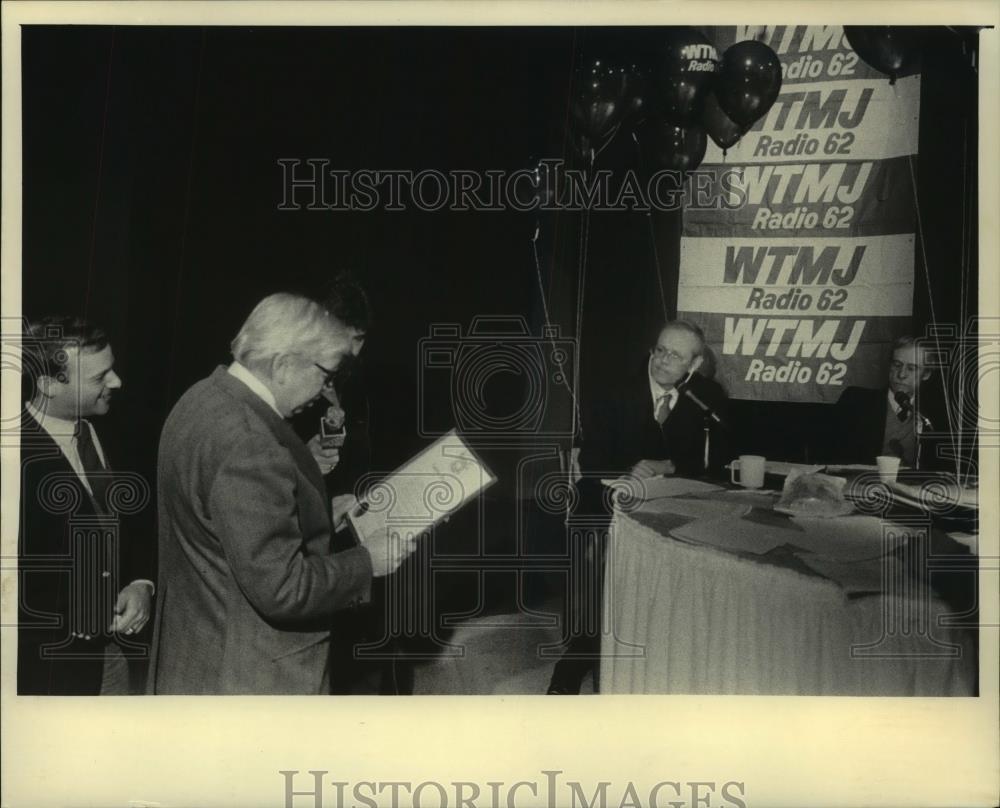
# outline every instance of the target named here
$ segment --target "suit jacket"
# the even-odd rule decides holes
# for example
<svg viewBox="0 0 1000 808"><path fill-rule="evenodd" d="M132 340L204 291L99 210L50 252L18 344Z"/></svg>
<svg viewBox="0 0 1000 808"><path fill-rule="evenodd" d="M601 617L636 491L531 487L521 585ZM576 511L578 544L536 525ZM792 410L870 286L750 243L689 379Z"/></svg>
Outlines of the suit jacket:
<svg viewBox="0 0 1000 808"><path fill-rule="evenodd" d="M172 410L162 432L158 463L160 550L159 604L150 674L150 689L157 693L318 694L326 690L330 617L335 611L368 598L372 572L370 556L363 547L332 554L329 502L318 466L289 424L246 386L221 367L190 389Z"/></svg>
<svg viewBox="0 0 1000 808"><path fill-rule="evenodd" d="M111 510L103 515L57 444L29 413L21 413L21 456L17 686L19 694L97 695L100 691L104 651L116 596L127 583L140 578L152 578L149 547L128 539L128 518ZM91 635L91 640L71 637L75 630ZM140 645L119 638L128 648L143 651ZM139 507L147 502L148 491L144 487Z"/></svg>
<svg viewBox="0 0 1000 808"><path fill-rule="evenodd" d="M696 404L682 393L662 426L655 419L647 369L644 365L642 372L631 379L624 389L608 391L594 409L591 422L586 428L581 448L580 465L582 471L591 475L622 474L642 459L673 461L677 475L697 477L706 473L704 466L704 415ZM726 394L716 382L695 373L688 383L692 392L725 420ZM728 438L724 428L717 425L711 427L709 472L717 472L728 460Z"/></svg>
<svg viewBox="0 0 1000 808"><path fill-rule="evenodd" d="M847 387L834 406L833 422L826 441L826 461L834 463L857 463L874 464L876 457L882 453L885 431L888 388L875 389L856 387ZM948 468L948 463L937 456L937 444L942 436L929 430L918 438L920 467L926 469ZM946 419L939 416L930 420L933 426L943 425ZM921 400L921 415L925 409Z"/></svg>

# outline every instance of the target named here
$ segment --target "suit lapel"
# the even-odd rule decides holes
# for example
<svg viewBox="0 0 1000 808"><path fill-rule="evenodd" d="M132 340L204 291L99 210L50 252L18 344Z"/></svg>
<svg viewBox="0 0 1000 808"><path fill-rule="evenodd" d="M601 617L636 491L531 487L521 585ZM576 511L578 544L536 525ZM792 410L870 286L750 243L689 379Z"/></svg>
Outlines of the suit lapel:
<svg viewBox="0 0 1000 808"><path fill-rule="evenodd" d="M51 474L58 474L73 480L83 502L89 503L91 511L95 514L101 513L95 500L57 443L30 413L25 410L22 412L21 431L21 465L23 469L25 461L45 463L47 469L44 474L38 477L39 483ZM38 496L38 491L28 493L29 496Z"/></svg>

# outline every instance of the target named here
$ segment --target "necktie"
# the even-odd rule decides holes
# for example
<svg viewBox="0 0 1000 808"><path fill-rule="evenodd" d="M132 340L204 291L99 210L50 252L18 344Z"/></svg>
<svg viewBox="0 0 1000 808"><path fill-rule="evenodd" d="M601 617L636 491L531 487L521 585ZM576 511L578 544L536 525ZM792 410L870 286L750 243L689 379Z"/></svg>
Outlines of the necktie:
<svg viewBox="0 0 1000 808"><path fill-rule="evenodd" d="M671 410L671 406L672 398L669 394L665 393L658 398L654 417L658 424L662 425L665 421Z"/></svg>
<svg viewBox="0 0 1000 808"><path fill-rule="evenodd" d="M105 512L107 507L106 493L110 482L110 478L101 462L92 438L91 429L87 421L80 421L77 437L77 448L82 466L95 501L100 512Z"/></svg>
<svg viewBox="0 0 1000 808"><path fill-rule="evenodd" d="M905 422L910 416L912 409L909 397L904 393L899 392L893 395L900 409L897 413L897 417L900 422Z"/></svg>

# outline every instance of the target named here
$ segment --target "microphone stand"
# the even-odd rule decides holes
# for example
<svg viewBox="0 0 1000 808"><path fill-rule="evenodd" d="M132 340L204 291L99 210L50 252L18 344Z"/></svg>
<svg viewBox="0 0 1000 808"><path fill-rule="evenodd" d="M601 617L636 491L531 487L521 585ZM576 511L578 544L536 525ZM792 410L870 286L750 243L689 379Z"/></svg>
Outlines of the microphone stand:
<svg viewBox="0 0 1000 808"><path fill-rule="evenodd" d="M707 475L709 472L710 446L711 420L709 416L705 413L703 420L704 443L703 466L704 473Z"/></svg>

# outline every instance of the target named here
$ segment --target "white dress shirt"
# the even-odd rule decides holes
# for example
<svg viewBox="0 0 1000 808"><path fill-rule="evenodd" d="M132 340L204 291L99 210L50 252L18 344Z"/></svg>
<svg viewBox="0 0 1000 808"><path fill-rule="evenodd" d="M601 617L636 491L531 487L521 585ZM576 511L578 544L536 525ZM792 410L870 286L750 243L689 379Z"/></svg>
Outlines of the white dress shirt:
<svg viewBox="0 0 1000 808"><path fill-rule="evenodd" d="M653 412L655 419L659 403L665 396L667 400L668 413L673 410L679 396L679 393L676 387L664 388L649 375L649 383L652 400Z"/></svg>
<svg viewBox="0 0 1000 808"><path fill-rule="evenodd" d="M38 423L57 445L71 466L81 483L93 497L93 493L79 455L75 422L45 414L30 402L26 406L26 410ZM107 470L108 466L102 446L96 432L88 420L80 419L80 428L89 430L93 444L103 467ZM155 585L151 580L138 579L132 583L148 584L155 592Z"/></svg>
<svg viewBox="0 0 1000 808"><path fill-rule="evenodd" d="M26 406L26 410L39 424L46 433L52 438L66 458L82 483L89 493L93 494L79 455L75 422L49 415L36 408L30 401ZM102 465L107 468L107 463L102 447L95 430L87 420L80 420L80 428L89 429L92 441Z"/></svg>

